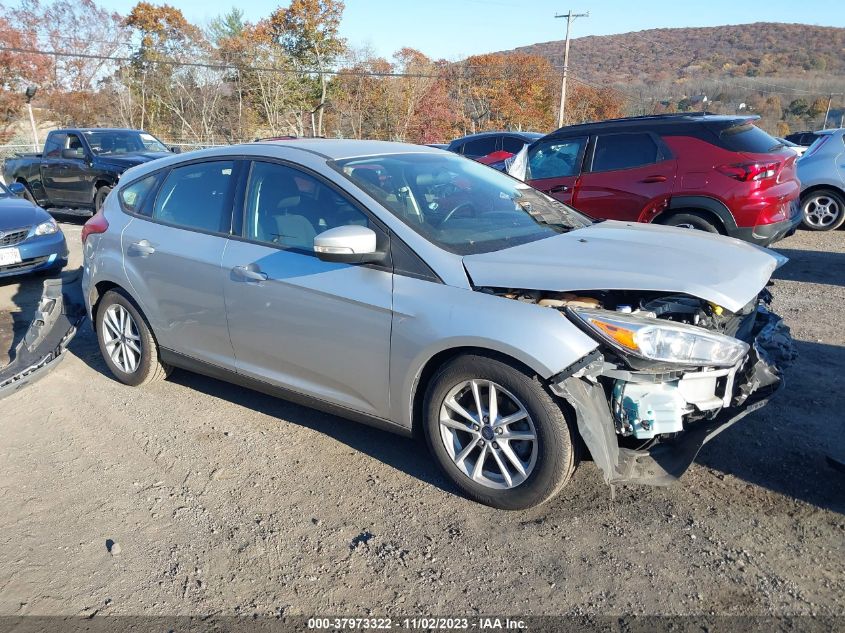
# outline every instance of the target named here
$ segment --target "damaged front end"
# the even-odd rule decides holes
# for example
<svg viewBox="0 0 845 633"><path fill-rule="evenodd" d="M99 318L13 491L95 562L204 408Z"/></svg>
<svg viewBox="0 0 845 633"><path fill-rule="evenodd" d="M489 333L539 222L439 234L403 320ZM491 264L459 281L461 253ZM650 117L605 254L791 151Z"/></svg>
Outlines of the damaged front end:
<svg viewBox="0 0 845 633"><path fill-rule="evenodd" d="M581 436L608 484L642 483L656 485L669 485L684 473L707 441L752 411L758 410L783 383L783 367L796 357L788 327L769 308L771 296L767 289L736 313L692 296L626 292L562 293L551 295L534 291L491 291L502 296L557 309L603 344L600 348L549 381L552 391L572 406Z"/></svg>
<svg viewBox="0 0 845 633"><path fill-rule="evenodd" d="M44 282L42 295L33 320L22 339L10 354L10 363L0 369L0 398L6 397L40 378L60 362L68 345L76 333L86 315L81 290L79 274L55 279L49 279Z"/></svg>

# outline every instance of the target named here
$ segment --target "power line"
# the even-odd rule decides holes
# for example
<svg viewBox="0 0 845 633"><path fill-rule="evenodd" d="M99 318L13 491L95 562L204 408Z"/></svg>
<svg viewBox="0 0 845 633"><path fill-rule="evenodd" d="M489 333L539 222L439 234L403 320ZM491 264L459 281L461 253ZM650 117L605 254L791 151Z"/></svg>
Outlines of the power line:
<svg viewBox="0 0 845 633"><path fill-rule="evenodd" d="M238 72L243 71L269 72L288 75L319 74L337 76L355 76L442 79L449 67L443 67L441 72L413 72L358 70L353 67L329 69L299 68L281 68L269 66L240 66L229 63L212 61L182 61L170 59L160 59L158 60L144 60L148 63L172 66L203 68L213 70ZM121 63L131 63L139 60L135 57L64 51L46 50L22 47L0 46L0 51L27 54L45 55L51 57L63 57L88 59ZM462 70L491 70L488 66L468 65L458 62L449 66ZM487 75L492 78L508 78L514 72L499 72L501 73Z"/></svg>

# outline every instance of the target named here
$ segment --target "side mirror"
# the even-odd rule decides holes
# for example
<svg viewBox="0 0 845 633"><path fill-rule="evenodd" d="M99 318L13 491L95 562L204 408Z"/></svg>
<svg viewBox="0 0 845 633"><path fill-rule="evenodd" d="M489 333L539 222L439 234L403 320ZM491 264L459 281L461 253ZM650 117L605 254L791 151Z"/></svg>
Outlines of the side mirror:
<svg viewBox="0 0 845 633"><path fill-rule="evenodd" d="M372 263L382 261L385 254L377 251L377 238L375 232L367 227L355 225L345 225L330 229L314 237L314 251L322 261L345 263Z"/></svg>
<svg viewBox="0 0 845 633"><path fill-rule="evenodd" d="M60 156L64 159L75 159L82 160L86 159L84 152L84 150L76 149L63 149Z"/></svg>
<svg viewBox="0 0 845 633"><path fill-rule="evenodd" d="M181 154L183 149L179 146L175 145L168 147L169 151L172 153L177 154Z"/></svg>
<svg viewBox="0 0 845 633"><path fill-rule="evenodd" d="M26 187L22 183L18 182L13 182L7 186L7 189L14 195L18 197L24 198L26 193Z"/></svg>

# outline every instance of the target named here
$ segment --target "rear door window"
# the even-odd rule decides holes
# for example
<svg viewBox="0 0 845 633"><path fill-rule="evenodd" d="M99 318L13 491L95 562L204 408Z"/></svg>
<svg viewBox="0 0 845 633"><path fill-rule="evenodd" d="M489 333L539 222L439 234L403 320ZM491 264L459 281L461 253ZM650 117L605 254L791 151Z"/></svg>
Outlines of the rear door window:
<svg viewBox="0 0 845 633"><path fill-rule="evenodd" d="M67 134L63 133L50 134L44 146L43 155L44 158L61 158L62 149L64 149L67 138Z"/></svg>
<svg viewBox="0 0 845 633"><path fill-rule="evenodd" d="M464 144L461 153L468 157L473 158L483 157L496 151L496 145L497 137L493 136L483 138L470 141Z"/></svg>
<svg viewBox="0 0 845 633"><path fill-rule="evenodd" d="M158 174L154 174L133 183L121 189L119 197L122 206L125 211L134 214L148 215L151 211L151 204L146 204L152 197L152 193L158 180Z"/></svg>
<svg viewBox="0 0 845 633"><path fill-rule="evenodd" d="M591 172L597 172L627 169L653 164L659 161L660 151L658 146L650 134L644 133L632 133L630 134L622 134L602 135L597 138L594 151Z"/></svg>
<svg viewBox="0 0 845 633"><path fill-rule="evenodd" d="M752 153L769 153L784 149L779 141L761 129L751 123L745 123L724 129L719 132L719 139L723 147L732 151Z"/></svg>
<svg viewBox="0 0 845 633"><path fill-rule="evenodd" d="M502 139L502 150L510 153L515 154L519 152L528 142L518 137L507 136Z"/></svg>
<svg viewBox="0 0 845 633"><path fill-rule="evenodd" d="M539 143L529 151L529 179L542 179L573 176L579 175L585 146L587 141L587 137L577 137L565 139L553 139Z"/></svg>
<svg viewBox="0 0 845 633"><path fill-rule="evenodd" d="M173 168L167 176L157 197L153 212L153 218L166 223L188 228L217 233L229 232L231 227L231 216L233 192L236 178L235 161L210 161Z"/></svg>

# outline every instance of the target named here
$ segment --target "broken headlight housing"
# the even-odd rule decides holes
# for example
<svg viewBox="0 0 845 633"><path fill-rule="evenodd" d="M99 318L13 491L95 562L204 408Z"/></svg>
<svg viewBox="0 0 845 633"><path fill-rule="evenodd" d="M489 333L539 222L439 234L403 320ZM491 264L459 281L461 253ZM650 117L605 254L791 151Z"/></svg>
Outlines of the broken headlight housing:
<svg viewBox="0 0 845 633"><path fill-rule="evenodd" d="M630 355L644 360L662 363L698 366L731 367L748 352L749 346L738 339L709 331L699 327L660 319L598 309L585 309L571 308L566 311L602 340L624 355Z"/></svg>

